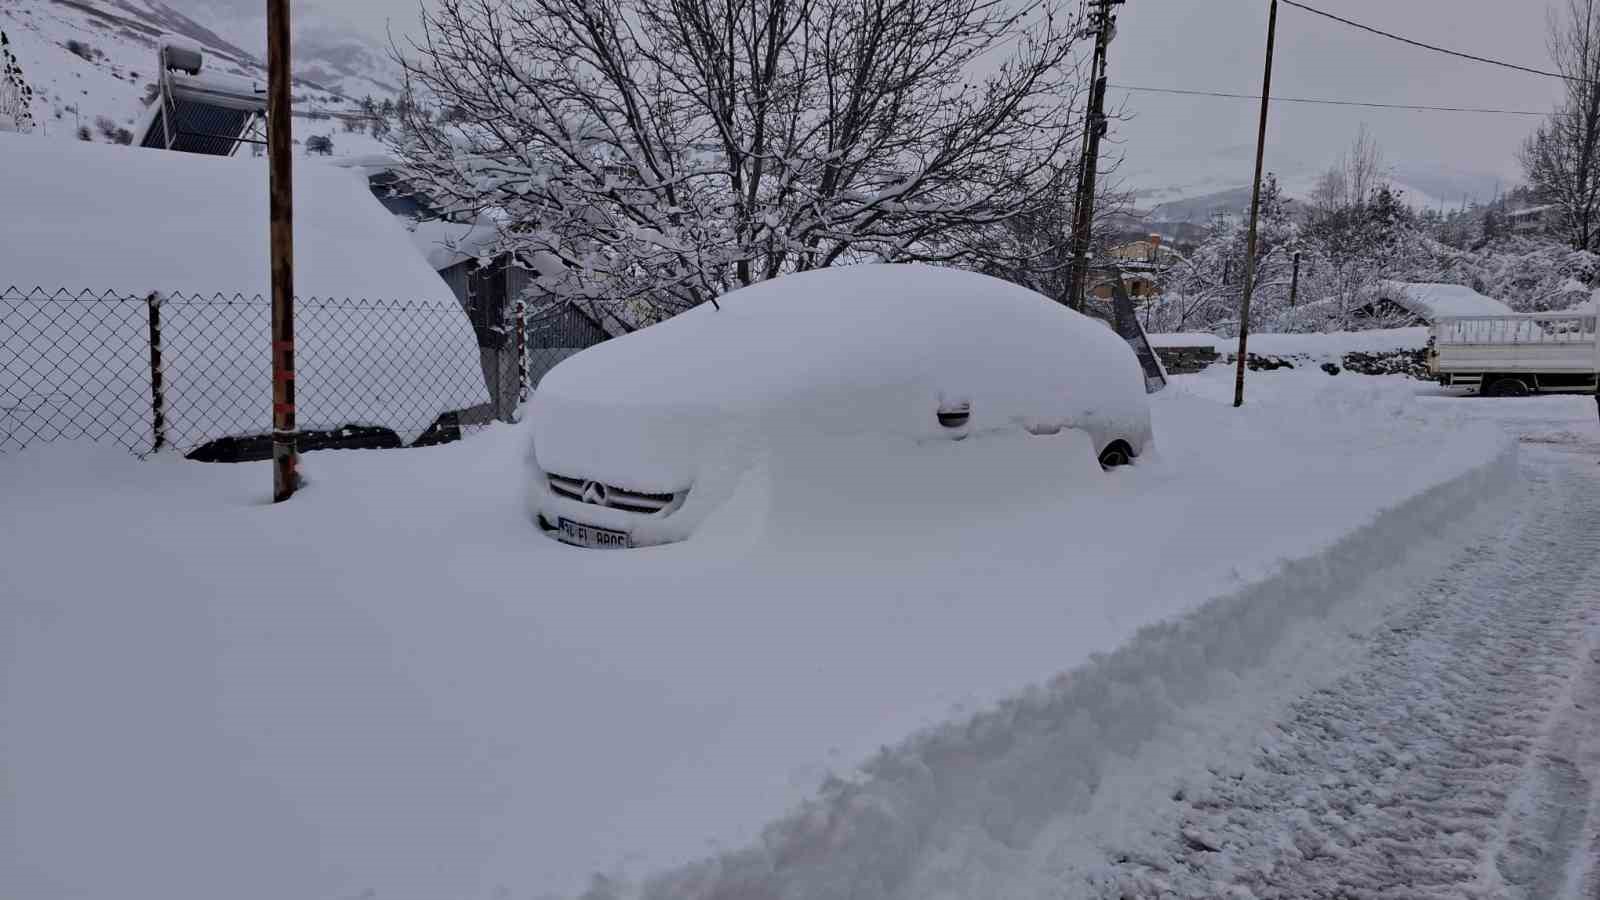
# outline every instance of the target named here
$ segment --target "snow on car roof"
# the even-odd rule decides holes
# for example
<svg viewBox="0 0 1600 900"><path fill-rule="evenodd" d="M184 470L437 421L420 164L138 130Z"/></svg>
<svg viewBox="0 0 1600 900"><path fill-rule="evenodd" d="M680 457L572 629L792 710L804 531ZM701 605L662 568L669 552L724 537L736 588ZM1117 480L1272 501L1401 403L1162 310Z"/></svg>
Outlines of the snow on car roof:
<svg viewBox="0 0 1600 900"><path fill-rule="evenodd" d="M875 264L830 268L787 275L738 290L657 325L595 345L555 366L538 384L533 409L538 459L552 471L586 473L639 489L676 489L693 481L699 446L708 431L734 421L758 423L758 433L787 427L834 435L880 433L923 439L937 434L936 407L970 400L973 431L1020 426L1050 431L1095 420L1135 437L1149 429L1143 373L1131 348L1102 322L1072 312L1037 293L995 278L950 268L904 264Z"/></svg>
<svg viewBox="0 0 1600 900"><path fill-rule="evenodd" d="M540 387L590 396L611 395L622 401L639 396L641 379L651 381L654 390L739 406L745 399L766 398L823 381L849 383L904 374L905 362L932 374L941 370L940 360L926 358L931 350L964 347L999 366L1039 328L1050 329L1077 350L1132 356L1126 344L1099 321L1070 312L1032 291L991 277L950 268L909 264L877 264L828 268L793 274L746 287L719 298L720 309L707 303L657 325L597 346L548 374Z"/></svg>
<svg viewBox="0 0 1600 900"><path fill-rule="evenodd" d="M1416 283L1385 281L1380 285L1379 295L1430 321L1441 317L1510 315L1515 312L1506 304L1461 285L1440 283Z"/></svg>

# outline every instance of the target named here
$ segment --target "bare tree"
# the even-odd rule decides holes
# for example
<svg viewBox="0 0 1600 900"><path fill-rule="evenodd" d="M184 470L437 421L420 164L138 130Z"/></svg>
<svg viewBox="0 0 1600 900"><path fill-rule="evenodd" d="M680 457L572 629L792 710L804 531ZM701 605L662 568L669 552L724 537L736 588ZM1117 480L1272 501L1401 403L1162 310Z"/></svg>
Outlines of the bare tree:
<svg viewBox="0 0 1600 900"><path fill-rule="evenodd" d="M1370 199L1374 191L1387 182L1387 169L1381 147L1363 122L1359 127L1356 135L1351 144L1319 178L1309 199L1313 217L1324 218L1339 215L1347 215L1364 207Z"/></svg>
<svg viewBox="0 0 1600 900"><path fill-rule="evenodd" d="M1049 297L1060 298L1069 295L1069 277L1073 254L1073 213L1080 161L1074 160L1072 165L1055 170L1034 205L978 231L972 268L1023 286ZM1098 168L1101 187L1096 191L1092 221L1092 257L1100 259L1117 233L1113 225L1135 220L1133 194L1115 177L1123 158L1113 150L1102 144L1102 160ZM1090 285L1099 279L1091 272Z"/></svg>
<svg viewBox="0 0 1600 900"><path fill-rule="evenodd" d="M987 229L1056 202L1059 171L1071 164L1081 132L1073 98L1080 85L1073 45L1081 14L1064 14L1052 0L537 0L441 0L404 67L419 96L457 113L443 118L413 110L395 141L409 181L453 213L488 213L501 223L501 245L542 270L534 288L546 299L608 304L629 321L649 321L710 300L729 289L797 270L870 260L963 262Z"/></svg>
<svg viewBox="0 0 1600 900"><path fill-rule="evenodd" d="M1559 207L1566 236L1576 250L1593 249L1600 231L1600 32L1595 17L1594 0L1567 0L1564 13L1549 12L1547 44L1555 67L1566 79L1564 95L1548 118L1525 142L1519 155L1529 182L1542 199Z"/></svg>

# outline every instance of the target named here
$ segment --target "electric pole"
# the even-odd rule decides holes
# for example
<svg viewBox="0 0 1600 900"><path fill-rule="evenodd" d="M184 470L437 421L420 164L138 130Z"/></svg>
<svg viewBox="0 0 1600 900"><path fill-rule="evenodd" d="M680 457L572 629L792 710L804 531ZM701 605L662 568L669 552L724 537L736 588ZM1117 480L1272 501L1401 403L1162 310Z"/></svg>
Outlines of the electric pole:
<svg viewBox="0 0 1600 900"><path fill-rule="evenodd" d="M1239 337L1234 406L1239 407L1243 405L1250 310L1255 274L1255 259L1265 143L1268 115L1278 0L1270 0L1268 28L1254 176L1240 312Z"/></svg>
<svg viewBox="0 0 1600 900"><path fill-rule="evenodd" d="M274 503L289 499L298 487L294 369L294 315L292 161L290 96L291 90L289 0L267 0L268 66L269 223L270 227L272 403L272 453L274 476Z"/></svg>
<svg viewBox="0 0 1600 900"><path fill-rule="evenodd" d="M1091 86L1089 94L1071 240L1072 256L1069 269L1067 306L1080 312L1085 306L1085 288L1087 279L1100 141L1109 128L1104 110L1108 45L1115 35L1115 18L1111 9L1127 0L1088 0L1089 22L1085 33L1092 31L1095 37L1095 49L1091 72Z"/></svg>

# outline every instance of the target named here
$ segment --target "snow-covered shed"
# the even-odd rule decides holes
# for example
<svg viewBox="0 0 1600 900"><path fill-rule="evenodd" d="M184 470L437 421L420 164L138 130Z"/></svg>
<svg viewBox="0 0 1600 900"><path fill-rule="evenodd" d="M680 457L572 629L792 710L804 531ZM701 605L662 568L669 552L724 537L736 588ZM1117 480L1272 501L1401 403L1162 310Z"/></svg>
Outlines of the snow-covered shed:
<svg viewBox="0 0 1600 900"><path fill-rule="evenodd" d="M499 226L485 216L469 223L433 220L409 224L415 245L460 301L473 324L484 352L485 372L494 393L495 372L505 370L505 361L491 362L490 353L510 348L507 323L514 321L516 303L524 298L533 281L543 274L558 274L561 262L545 254L519 259L500 248ZM527 312L525 339L528 385L536 385L543 374L567 356L633 329L595 305L576 299Z"/></svg>
<svg viewBox="0 0 1600 900"><path fill-rule="evenodd" d="M1430 324L1440 318L1467 316L1497 316L1514 314L1514 310L1504 303L1481 294L1463 285L1439 283L1384 281L1379 284L1372 311L1394 317L1412 319L1406 324Z"/></svg>
<svg viewBox="0 0 1600 900"><path fill-rule="evenodd" d="M0 387L0 445L51 423L18 421L16 409L41 417L41 395L134 419L102 424L115 432L149 432L149 338L142 300L159 294L169 445L185 449L215 438L221 422L228 434L264 432L270 428L268 173L265 159L218 157L0 133L0 334L9 377ZM404 440L414 439L446 414L485 404L486 394L472 327L447 286L415 249L402 222L384 211L359 173L297 158L294 171L298 424L303 430L338 429L354 423L391 429ZM74 399L73 391L98 394Z"/></svg>

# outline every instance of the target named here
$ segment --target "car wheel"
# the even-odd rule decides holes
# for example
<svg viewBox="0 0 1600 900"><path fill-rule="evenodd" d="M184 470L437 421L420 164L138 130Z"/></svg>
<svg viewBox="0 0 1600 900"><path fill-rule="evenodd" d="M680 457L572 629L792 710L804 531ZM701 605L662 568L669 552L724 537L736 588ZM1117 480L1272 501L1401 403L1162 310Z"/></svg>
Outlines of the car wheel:
<svg viewBox="0 0 1600 900"><path fill-rule="evenodd" d="M1127 465L1131 462L1132 456L1128 447L1123 441L1115 441L1106 447L1099 456L1099 463L1103 469L1110 469Z"/></svg>
<svg viewBox="0 0 1600 900"><path fill-rule="evenodd" d="M1528 386L1522 379L1510 377L1503 377L1492 381L1484 392L1484 396L1497 397L1518 397L1527 396L1531 393Z"/></svg>

